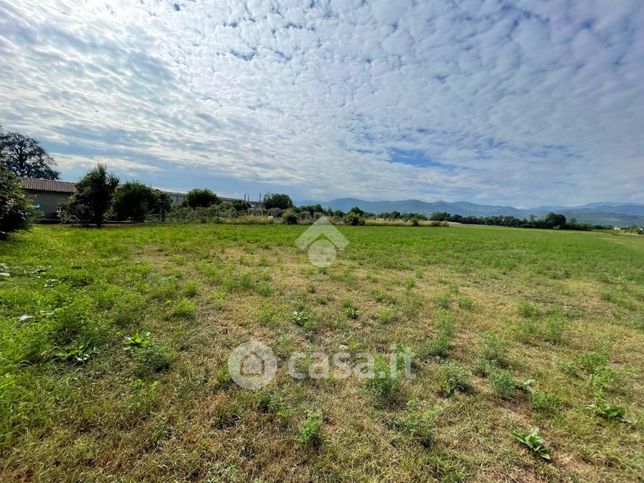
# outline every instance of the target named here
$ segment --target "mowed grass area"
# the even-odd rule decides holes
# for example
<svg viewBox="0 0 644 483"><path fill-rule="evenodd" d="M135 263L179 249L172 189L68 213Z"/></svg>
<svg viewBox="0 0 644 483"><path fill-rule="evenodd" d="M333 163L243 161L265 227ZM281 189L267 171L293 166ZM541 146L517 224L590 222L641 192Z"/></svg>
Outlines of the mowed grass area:
<svg viewBox="0 0 644 483"><path fill-rule="evenodd" d="M350 243L330 268L318 270L294 244L306 227L275 225L256 226L203 224L90 229L38 227L0 246L0 295L0 480L100 480L321 481L536 480L623 481L640 479L643 472L642 418L644 351L644 238L611 234L479 227L339 227ZM415 379L372 385L356 379L293 380L282 363L275 380L261 392L242 389L232 382L225 366L232 348L251 339L267 343L281 359L296 351L368 351L385 355L393 345L413 349ZM537 426L552 452L552 463L539 459L511 436L513 430L527 431ZM600 416L586 406L601 401L625 408L630 424Z"/></svg>

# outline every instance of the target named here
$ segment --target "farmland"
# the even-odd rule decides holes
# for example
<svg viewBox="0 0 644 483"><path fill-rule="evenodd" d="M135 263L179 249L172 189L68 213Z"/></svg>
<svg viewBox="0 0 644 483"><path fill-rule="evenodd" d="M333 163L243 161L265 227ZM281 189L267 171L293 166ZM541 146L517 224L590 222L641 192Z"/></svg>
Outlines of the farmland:
<svg viewBox="0 0 644 483"><path fill-rule="evenodd" d="M330 268L315 268L294 243L306 226L196 224L192 225L154 225L92 229L39 226L0 245L0 421L0 480L202 480L221 481L418 480L638 480L643 470L641 415L644 398L644 239L597 232L544 231L485 227L339 227L349 244ZM227 371L227 357L236 346L250 340L263 341L283 361L294 351L332 353L340 350L386 354L394 346L412 349L414 379L395 380L383 391L355 378L293 379L281 363L274 381L258 392L236 386ZM512 437L511 431L526 432L537 426L552 457L548 462ZM622 408L621 418L602 408Z"/></svg>

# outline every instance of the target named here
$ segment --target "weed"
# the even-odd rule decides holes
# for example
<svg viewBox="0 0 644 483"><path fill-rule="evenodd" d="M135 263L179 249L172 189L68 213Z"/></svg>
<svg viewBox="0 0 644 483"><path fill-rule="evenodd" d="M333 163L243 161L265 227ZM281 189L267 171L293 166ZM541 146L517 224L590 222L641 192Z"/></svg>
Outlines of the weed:
<svg viewBox="0 0 644 483"><path fill-rule="evenodd" d="M551 459L551 451L546 445L544 439L540 436L539 429L535 427L530 432L516 431L512 431L511 434L514 438L536 455L541 458L550 461Z"/></svg>
<svg viewBox="0 0 644 483"><path fill-rule="evenodd" d="M558 397L538 390L534 390L531 396L531 406L534 411L550 415L554 415L561 409L562 403L561 399Z"/></svg>
<svg viewBox="0 0 644 483"><path fill-rule="evenodd" d="M146 330L138 332L132 336L125 337L125 350L130 351L139 348L144 347L149 345L151 341L150 332Z"/></svg>
<svg viewBox="0 0 644 483"><path fill-rule="evenodd" d="M434 303L435 307L442 309L448 309L451 307L452 297L451 293L447 292L440 295L436 297Z"/></svg>
<svg viewBox="0 0 644 483"><path fill-rule="evenodd" d="M474 305L473 301L470 297L466 296L460 296L458 300L458 304L460 309L467 310L472 310Z"/></svg>
<svg viewBox="0 0 644 483"><path fill-rule="evenodd" d="M383 324L389 324L397 320L397 315L394 309L387 307L380 307L377 312L377 317L379 322Z"/></svg>
<svg viewBox="0 0 644 483"><path fill-rule="evenodd" d="M471 391L471 375L469 371L457 363L452 361L442 364L440 376L440 390L444 396L449 397L453 395L456 391L465 393Z"/></svg>
<svg viewBox="0 0 644 483"><path fill-rule="evenodd" d="M533 303L526 301L520 301L518 307L518 312L520 316L527 318L536 318L540 316L540 312L538 307Z"/></svg>
<svg viewBox="0 0 644 483"><path fill-rule="evenodd" d="M566 320L558 317L551 317L546 319L544 324L545 336L546 340L554 344L560 344L563 339L563 335L566 328Z"/></svg>
<svg viewBox="0 0 644 483"><path fill-rule="evenodd" d="M406 407L405 416L401 423L402 426L405 433L427 448L431 448L433 443L432 422L432 414L429 412L423 412L421 411L417 400L411 400L407 402Z"/></svg>
<svg viewBox="0 0 644 483"><path fill-rule="evenodd" d="M511 399L514 392L518 385L509 373L503 370L497 370L492 373L490 379L491 384L494 391L497 396L503 399Z"/></svg>
<svg viewBox="0 0 644 483"><path fill-rule="evenodd" d="M595 414L607 420L620 422L627 424L632 424L632 422L625 417L626 411L625 407L611 405L604 401L597 401L597 402L586 407L590 410Z"/></svg>
<svg viewBox="0 0 644 483"><path fill-rule="evenodd" d="M391 402L395 400L400 383L400 377L397 370L393 370L389 362L381 357L377 357L374 364L374 372L373 377L367 379L367 387L381 399L386 402Z"/></svg>
<svg viewBox="0 0 644 483"><path fill-rule="evenodd" d="M146 375L167 370L175 359L176 355L172 349L167 344L156 342L141 347L134 351L134 355L137 365L136 373L140 375Z"/></svg>
<svg viewBox="0 0 644 483"><path fill-rule="evenodd" d="M313 412L309 412L303 421L300 427L299 433L297 437L297 442L303 445L316 445L320 443L320 440L323 421L319 413Z"/></svg>
<svg viewBox="0 0 644 483"><path fill-rule="evenodd" d="M96 352L96 348L89 343L85 342L78 342L54 353L54 357L59 360L65 362L71 362L79 364L87 362L90 358L92 354Z"/></svg>
<svg viewBox="0 0 644 483"><path fill-rule="evenodd" d="M479 357L484 361L500 367L507 367L508 363L507 356L507 342L499 337L497 334L488 332L483 335L481 339L481 351Z"/></svg>
<svg viewBox="0 0 644 483"><path fill-rule="evenodd" d="M196 306L194 302L187 298L182 298L176 303L172 309L172 316L176 318L194 318L196 310Z"/></svg>
<svg viewBox="0 0 644 483"><path fill-rule="evenodd" d="M348 299L344 299L342 302L343 308L344 313L348 319L354 320L358 319L359 315L359 312L357 308L353 303L352 301Z"/></svg>
<svg viewBox="0 0 644 483"><path fill-rule="evenodd" d="M185 297L191 298L195 297L198 293L198 285L196 281L194 280L190 280L186 282L182 291L182 295Z"/></svg>

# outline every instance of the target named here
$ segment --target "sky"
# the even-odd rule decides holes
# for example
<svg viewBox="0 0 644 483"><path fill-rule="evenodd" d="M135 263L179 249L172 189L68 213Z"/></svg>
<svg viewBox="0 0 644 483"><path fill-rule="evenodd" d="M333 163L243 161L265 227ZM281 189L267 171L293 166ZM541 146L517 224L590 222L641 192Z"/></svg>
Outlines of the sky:
<svg viewBox="0 0 644 483"><path fill-rule="evenodd" d="M596 201L644 202L644 3L640 0L565 1L259 0L111 0L0 0L0 126L37 138L55 159L64 179L74 181L99 161L126 180L139 180L156 187L180 191L203 186L225 196L259 197L261 192L286 192L297 200L327 200L341 196L372 200L416 199L476 202L531 207L545 204L574 205Z"/></svg>

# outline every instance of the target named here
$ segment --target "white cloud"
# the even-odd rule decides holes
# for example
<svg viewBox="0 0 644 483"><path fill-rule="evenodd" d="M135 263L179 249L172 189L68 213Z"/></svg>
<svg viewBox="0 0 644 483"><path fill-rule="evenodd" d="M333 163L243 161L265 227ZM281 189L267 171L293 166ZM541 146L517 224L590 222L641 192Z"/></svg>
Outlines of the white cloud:
<svg viewBox="0 0 644 483"><path fill-rule="evenodd" d="M225 178L250 185L280 187L303 199L352 195L370 198L462 199L524 205L613 200L642 200L644 139L639 133L644 122L644 13L641 2L557 2L523 1L512 4L487 1L449 4L442 2L342 1L286 2L230 0L226 2L142 1L85 2L42 0L0 1L0 118L5 126L40 138L55 152L63 171L100 160L153 181L166 169L178 175L171 183L185 188ZM424 153L426 160L415 165L390 162L393 149ZM225 192L226 186L211 186Z"/></svg>

